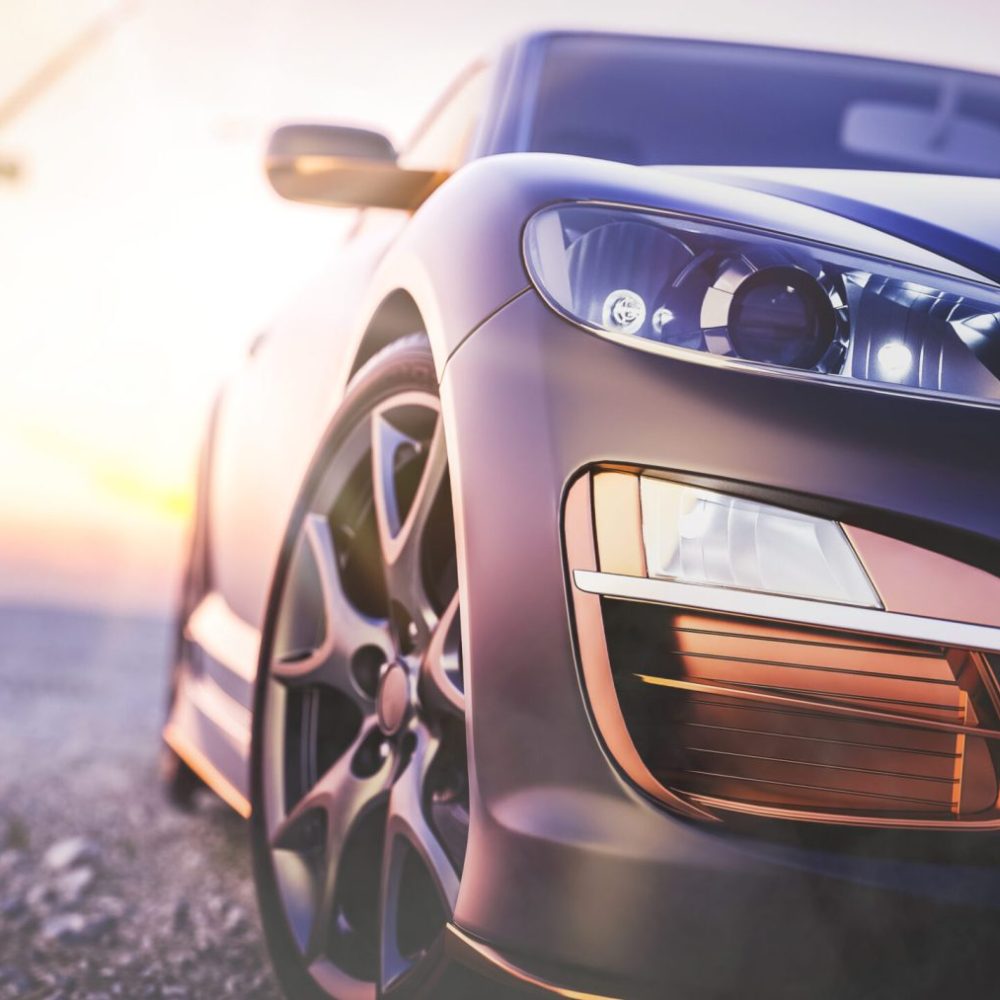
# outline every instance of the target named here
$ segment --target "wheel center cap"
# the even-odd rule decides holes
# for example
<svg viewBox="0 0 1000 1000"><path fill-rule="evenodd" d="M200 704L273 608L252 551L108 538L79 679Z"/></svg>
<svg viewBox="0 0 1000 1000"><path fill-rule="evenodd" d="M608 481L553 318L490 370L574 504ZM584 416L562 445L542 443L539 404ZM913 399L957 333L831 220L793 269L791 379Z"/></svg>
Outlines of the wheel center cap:
<svg viewBox="0 0 1000 1000"><path fill-rule="evenodd" d="M393 662L384 672L379 683L376 702L376 709L379 726L385 735L395 735L402 729L407 719L410 707L410 681L407 669L400 662Z"/></svg>

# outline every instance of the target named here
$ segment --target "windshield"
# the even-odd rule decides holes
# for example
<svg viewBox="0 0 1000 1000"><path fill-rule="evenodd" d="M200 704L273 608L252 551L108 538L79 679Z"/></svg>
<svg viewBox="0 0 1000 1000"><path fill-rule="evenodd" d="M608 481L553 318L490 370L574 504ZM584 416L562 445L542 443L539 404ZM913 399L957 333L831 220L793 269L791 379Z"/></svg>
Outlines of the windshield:
<svg viewBox="0 0 1000 1000"><path fill-rule="evenodd" d="M567 153L639 164L835 168L1000 176L1000 77L846 56L671 40L598 36L556 36L549 40L542 63L529 140L530 150Z"/></svg>

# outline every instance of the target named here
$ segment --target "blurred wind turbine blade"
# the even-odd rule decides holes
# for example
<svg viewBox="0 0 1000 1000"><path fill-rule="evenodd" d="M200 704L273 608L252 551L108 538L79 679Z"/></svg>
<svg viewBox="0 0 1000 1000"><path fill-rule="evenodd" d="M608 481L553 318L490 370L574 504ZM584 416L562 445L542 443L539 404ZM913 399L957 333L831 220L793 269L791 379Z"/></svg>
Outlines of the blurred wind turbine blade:
<svg viewBox="0 0 1000 1000"><path fill-rule="evenodd" d="M138 7L138 0L121 0L117 4L94 19L65 46L48 59L7 97L0 99L0 129L8 125L36 99L55 83L81 59L88 54L119 27Z"/></svg>

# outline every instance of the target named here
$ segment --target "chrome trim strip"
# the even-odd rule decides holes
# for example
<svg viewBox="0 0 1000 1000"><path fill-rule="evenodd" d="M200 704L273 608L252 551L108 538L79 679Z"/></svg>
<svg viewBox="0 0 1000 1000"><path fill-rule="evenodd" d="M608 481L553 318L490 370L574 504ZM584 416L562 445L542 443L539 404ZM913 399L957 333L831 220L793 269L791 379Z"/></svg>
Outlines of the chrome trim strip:
<svg viewBox="0 0 1000 1000"><path fill-rule="evenodd" d="M1000 731L970 725L914 716L906 716L887 711L862 708L847 704L841 704L818 697L811 698L777 694L750 688L721 684L697 682L639 674L632 675L644 684L746 701L756 701L765 704L843 717L849 720L866 720L911 729L967 735L989 739L1000 739Z"/></svg>
<svg viewBox="0 0 1000 1000"><path fill-rule="evenodd" d="M507 958L498 951L461 930L456 924L449 922L445 929L445 951L465 966L504 984L516 983L530 995L547 995L560 997L566 1000L621 1000L617 997L563 987L527 971Z"/></svg>
<svg viewBox="0 0 1000 1000"><path fill-rule="evenodd" d="M623 576L577 569L573 575L575 585L585 592L611 597L822 627L945 646L1000 653L1000 629L956 621L935 619L818 601L713 587L679 583L667 580Z"/></svg>
<svg viewBox="0 0 1000 1000"><path fill-rule="evenodd" d="M219 592L213 591L206 595L191 614L185 630L188 638L206 651L213 659L252 686L255 680L260 646L260 632L234 612Z"/></svg>

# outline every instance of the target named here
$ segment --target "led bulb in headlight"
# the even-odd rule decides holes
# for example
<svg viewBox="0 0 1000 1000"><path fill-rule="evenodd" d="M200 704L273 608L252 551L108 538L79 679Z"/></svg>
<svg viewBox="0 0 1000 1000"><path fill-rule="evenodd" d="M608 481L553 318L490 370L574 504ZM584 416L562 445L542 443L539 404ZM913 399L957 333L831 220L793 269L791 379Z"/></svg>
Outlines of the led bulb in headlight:
<svg viewBox="0 0 1000 1000"><path fill-rule="evenodd" d="M525 255L532 280L547 302L564 316L598 333L668 352L681 348L746 364L796 369L872 383L1000 401L1000 289L909 266L754 231L624 208L573 204L544 209L530 220L525 232Z"/></svg>
<svg viewBox="0 0 1000 1000"><path fill-rule="evenodd" d="M613 332L634 333L638 331L644 323L646 315L646 308L643 299L635 293L627 289L619 289L610 293L605 300L602 309L602 323L605 328Z"/></svg>
<svg viewBox="0 0 1000 1000"><path fill-rule="evenodd" d="M878 365L887 380L895 381L905 377L912 367L912 353L903 343L896 341L889 341L878 350L877 361Z"/></svg>

